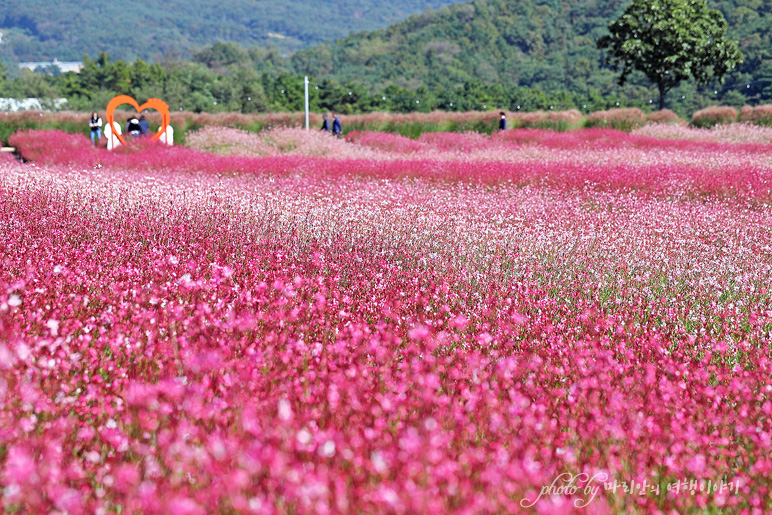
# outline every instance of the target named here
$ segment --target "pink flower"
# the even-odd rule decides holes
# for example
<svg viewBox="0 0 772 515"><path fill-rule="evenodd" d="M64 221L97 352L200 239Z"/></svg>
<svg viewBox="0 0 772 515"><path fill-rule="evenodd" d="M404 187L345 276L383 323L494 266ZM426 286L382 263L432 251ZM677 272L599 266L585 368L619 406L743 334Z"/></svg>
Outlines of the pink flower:
<svg viewBox="0 0 772 515"><path fill-rule="evenodd" d="M177 497L170 500L166 505L167 513L172 513L182 515L204 515L206 512L200 505L190 498Z"/></svg>
<svg viewBox="0 0 772 515"><path fill-rule="evenodd" d="M20 484L33 483L37 481L36 466L34 459L25 448L17 446L13 446L8 449L4 470L5 482L9 483Z"/></svg>

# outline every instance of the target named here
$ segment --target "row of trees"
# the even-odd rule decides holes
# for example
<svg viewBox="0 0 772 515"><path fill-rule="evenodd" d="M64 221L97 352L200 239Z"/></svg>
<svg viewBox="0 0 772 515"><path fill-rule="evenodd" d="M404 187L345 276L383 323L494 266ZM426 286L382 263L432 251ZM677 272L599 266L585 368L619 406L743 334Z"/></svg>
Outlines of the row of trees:
<svg viewBox="0 0 772 515"><path fill-rule="evenodd" d="M128 94L139 100L154 97L164 99L173 109L197 112L241 112L245 113L299 111L303 109L304 84L302 75L294 74L283 68L263 65L266 69L259 71L253 67L231 62L222 56L245 51L233 44L217 44L196 57L194 61L178 61L150 64L140 59L130 63L120 60L112 60L103 52L95 59L85 58L81 72L55 75L43 75L26 71L18 78L0 78L0 97L66 97L69 109L87 111L103 107L116 94ZM558 91L546 92L510 84L486 83L475 79L451 90L432 91L424 85L414 89L393 84L374 91L355 81L343 83L327 78L319 80L312 77L309 96L311 109L315 111L337 111L346 114L377 111L402 112L428 112L436 109L454 111L504 109L539 110L577 108L587 111L614 107L617 102L630 103L620 96L588 95L582 92Z"/></svg>

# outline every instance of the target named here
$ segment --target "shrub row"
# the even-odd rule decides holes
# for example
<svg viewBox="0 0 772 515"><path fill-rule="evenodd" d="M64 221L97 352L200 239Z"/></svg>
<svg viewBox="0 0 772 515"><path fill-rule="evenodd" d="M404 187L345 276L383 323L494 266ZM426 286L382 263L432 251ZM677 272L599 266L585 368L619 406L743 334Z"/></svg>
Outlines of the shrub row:
<svg viewBox="0 0 772 515"><path fill-rule="evenodd" d="M387 132L415 138L424 133L439 132L467 132L492 133L497 129L499 113L493 111L459 113L437 111L429 113L411 113L407 114L373 113L346 116L342 118L344 132L361 131ZM563 131L585 127L605 128L629 131L648 123L670 123L684 125L685 121L668 109L647 114L635 107L596 112L586 116L575 110L562 111L508 112L509 128L532 128ZM222 113L218 114L183 112L174 112L172 118L176 143L183 143L187 133L206 126L232 127L254 132L272 128L303 126L304 113L281 113L259 114ZM20 113L0 113L0 141L7 142L10 135L20 130L39 129L57 129L72 133L87 133L89 113L63 112L56 113L29 111ZM691 124L698 127L710 127L739 121L762 126L772 126L772 104L755 107L746 106L739 113L733 107L715 106L695 112ZM153 131L160 125L160 114L151 111L147 116ZM321 114L313 113L310 118L312 128L320 127L322 120ZM129 112L116 112L116 119L123 125L127 120Z"/></svg>
<svg viewBox="0 0 772 515"><path fill-rule="evenodd" d="M719 125L725 125L736 122L741 122L761 126L772 127L772 105L767 104L755 107L747 106L743 107L739 113L735 108L727 106L714 106L706 108L696 112L693 116L692 125L703 128Z"/></svg>

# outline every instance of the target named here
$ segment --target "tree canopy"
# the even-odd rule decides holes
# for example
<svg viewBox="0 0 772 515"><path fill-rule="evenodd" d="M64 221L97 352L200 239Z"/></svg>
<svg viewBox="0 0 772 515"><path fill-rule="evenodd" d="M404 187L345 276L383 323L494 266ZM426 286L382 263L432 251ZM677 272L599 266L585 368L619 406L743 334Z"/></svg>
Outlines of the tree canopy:
<svg viewBox="0 0 772 515"><path fill-rule="evenodd" d="M707 8L706 0L634 0L618 19L609 25L610 34L599 39L597 47L609 51L604 61L614 67L623 69L618 82L623 85L631 72L638 69L659 88L659 109L665 108L665 95L683 80L693 78L699 84L706 84L714 78L719 80L741 62L743 57L737 43L726 37L727 23L720 11Z"/></svg>

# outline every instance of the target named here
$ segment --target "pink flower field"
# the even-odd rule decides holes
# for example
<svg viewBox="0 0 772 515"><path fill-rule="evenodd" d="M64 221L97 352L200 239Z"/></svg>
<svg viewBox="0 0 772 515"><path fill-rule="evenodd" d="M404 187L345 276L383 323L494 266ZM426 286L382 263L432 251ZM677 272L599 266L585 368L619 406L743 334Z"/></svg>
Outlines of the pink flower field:
<svg viewBox="0 0 772 515"><path fill-rule="evenodd" d="M11 141L29 162L0 159L0 505L8 513L292 513L591 513L767 513L772 508L772 145L759 138L668 139L597 129L564 133L519 129L491 136L432 133L415 140L379 133L352 134L346 142L290 129L257 136L227 129L206 129L190 137L187 148L136 144L113 153L91 147L87 138L56 132L17 133Z"/></svg>

